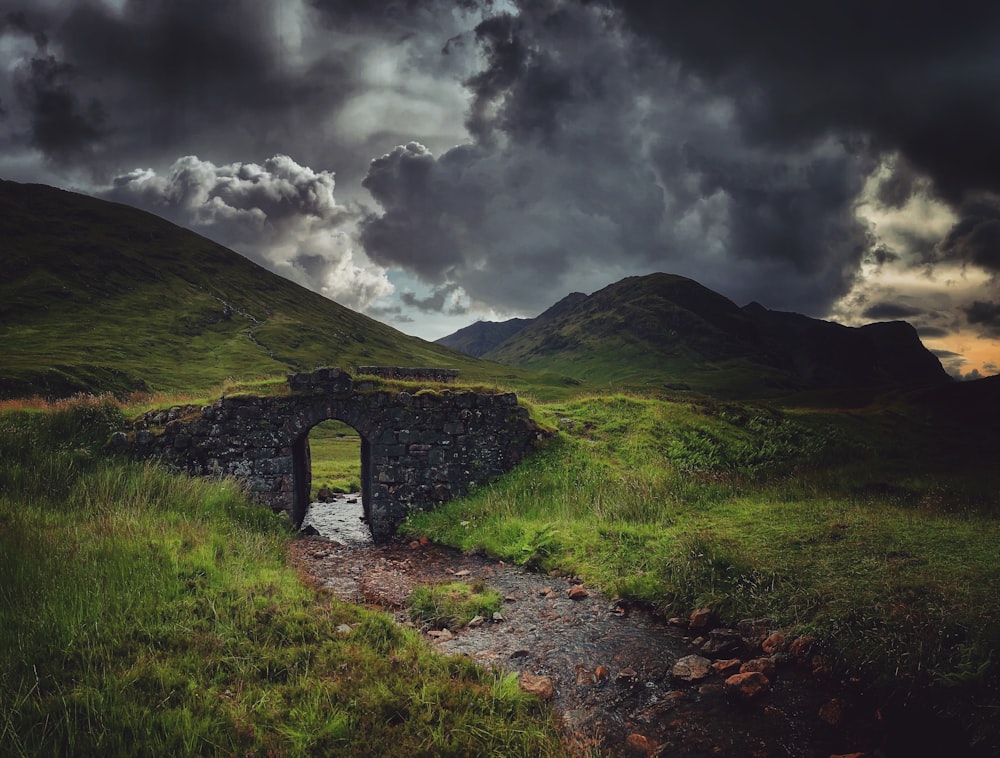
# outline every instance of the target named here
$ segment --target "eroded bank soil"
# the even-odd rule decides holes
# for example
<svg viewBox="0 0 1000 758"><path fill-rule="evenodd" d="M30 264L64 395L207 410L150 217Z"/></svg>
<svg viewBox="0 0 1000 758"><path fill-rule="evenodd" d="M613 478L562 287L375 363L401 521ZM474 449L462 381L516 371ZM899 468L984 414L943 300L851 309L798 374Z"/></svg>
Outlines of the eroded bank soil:
<svg viewBox="0 0 1000 758"><path fill-rule="evenodd" d="M409 623L405 604L414 585L455 580L482 580L505 596L503 619L427 639L443 653L467 655L483 665L550 677L553 687L552 703L562 719L568 743L583 751L596 747L607 755L759 756L827 756L862 753L869 756L898 754L887 743L878 703L867 698L858 684L829 675L816 676L811 665L780 663L768 694L744 703L724 692L724 672L688 684L671 675L677 659L697 652L686 629L676 628L643 609L626 607L588 586L586 598L570 600L571 579L538 574L479 555L468 555L430 544L344 545L324 538L304 536L293 542L291 560L312 582L344 600L376 606L394 614L400 623Z"/></svg>

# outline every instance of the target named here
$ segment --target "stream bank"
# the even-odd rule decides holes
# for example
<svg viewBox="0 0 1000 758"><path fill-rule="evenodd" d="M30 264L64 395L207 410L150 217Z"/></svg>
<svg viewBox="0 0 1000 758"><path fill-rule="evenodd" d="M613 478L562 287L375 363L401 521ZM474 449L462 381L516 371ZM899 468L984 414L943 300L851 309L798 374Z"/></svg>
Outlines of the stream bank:
<svg viewBox="0 0 1000 758"><path fill-rule="evenodd" d="M596 749L607 755L755 756L760 758L904 754L887 747L887 734L877 706L857 681L837 678L810 650L795 657L784 644L767 656L759 646L769 630L766 623L743 628L751 643L734 630L693 630L668 622L646 609L621 603L590 587L575 590L574 578L539 574L477 554L466 554L422 541L373 545L365 540L362 526L359 539L347 534L301 536L292 543L291 560L311 582L343 600L381 608L410 626L406 602L414 586L456 580L484 582L505 597L501 618L460 630L423 630L434 647L443 653L469 656L482 665L518 673L550 700L562 720L567 743L581 753ZM766 693L743 698L727 681L740 667L762 669L768 684ZM703 656L705 640L714 641L712 655ZM361 518L337 516L357 527Z"/></svg>
<svg viewBox="0 0 1000 758"><path fill-rule="evenodd" d="M570 577L541 574L476 553L467 554L422 540L374 545L363 521L359 495L342 495L332 503L312 505L306 523L312 527L291 543L290 560L310 582L341 600L381 608L409 627L408 599L415 586L453 581L481 582L499 591L505 600L500 618L459 630L422 629L431 645L442 653L468 656L481 665L518 673L525 687L535 689L552 704L562 723L566 742L577 754L715 756L770 758L827 758L837 756L971 755L956 726L934 719L926 709L909 708L867 689L861 680L834 672L817 647L804 640L766 639L771 629L768 621L742 622L737 629L712 628L711 618L666 619L641 606L620 602Z"/></svg>

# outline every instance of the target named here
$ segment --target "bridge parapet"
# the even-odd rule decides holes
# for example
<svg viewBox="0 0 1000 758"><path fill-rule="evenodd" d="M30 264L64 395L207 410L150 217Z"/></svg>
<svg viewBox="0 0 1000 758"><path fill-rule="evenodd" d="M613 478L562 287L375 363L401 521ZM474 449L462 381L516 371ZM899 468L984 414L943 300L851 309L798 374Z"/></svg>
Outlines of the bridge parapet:
<svg viewBox="0 0 1000 758"><path fill-rule="evenodd" d="M338 368L320 368L312 372L292 374L287 377L287 381L291 390L295 392L303 392L318 391L335 394L350 394L353 389L353 381L350 375Z"/></svg>
<svg viewBox="0 0 1000 758"><path fill-rule="evenodd" d="M295 524L301 523L308 505L311 482L308 433L312 426L333 418L351 425L361 436L362 500L372 535L379 540L389 538L409 512L433 507L514 468L536 446L542 435L513 393L493 394L448 390L412 393L357 389L349 375L337 368L290 376L291 395L276 397L224 397L205 407L190 406L152 412L138 419L128 441L137 456L159 458L194 475L212 476L227 475L241 478L257 500L285 513Z"/></svg>
<svg viewBox="0 0 1000 758"><path fill-rule="evenodd" d="M368 366L361 366L357 369L359 374L373 375L382 378L409 381L427 381L439 383L454 383L461 372L457 369L432 368L420 367Z"/></svg>

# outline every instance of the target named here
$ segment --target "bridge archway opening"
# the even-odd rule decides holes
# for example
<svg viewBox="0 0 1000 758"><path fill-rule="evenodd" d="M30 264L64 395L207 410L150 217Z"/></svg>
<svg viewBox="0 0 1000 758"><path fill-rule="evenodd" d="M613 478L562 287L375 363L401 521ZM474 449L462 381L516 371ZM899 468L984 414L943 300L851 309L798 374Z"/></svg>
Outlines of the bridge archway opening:
<svg viewBox="0 0 1000 758"><path fill-rule="evenodd" d="M362 538L366 541L372 537L369 523L371 491L371 454L369 441L353 426L337 419L328 419L315 424L300 435L293 446L294 501L293 520L300 527L308 515L309 521L321 534L346 541Z"/></svg>

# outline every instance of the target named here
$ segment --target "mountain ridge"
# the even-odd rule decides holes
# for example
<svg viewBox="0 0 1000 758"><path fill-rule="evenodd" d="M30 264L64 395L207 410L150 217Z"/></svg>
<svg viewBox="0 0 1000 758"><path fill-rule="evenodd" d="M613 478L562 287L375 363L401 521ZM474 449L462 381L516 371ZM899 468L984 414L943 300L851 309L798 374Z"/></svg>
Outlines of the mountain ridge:
<svg viewBox="0 0 1000 758"><path fill-rule="evenodd" d="M585 381L683 385L711 391L727 391L726 385L751 394L828 388L895 387L944 384L951 381L938 360L922 345L914 328L904 322L880 322L854 328L798 314L770 310L755 302L742 307L691 279L673 274L659 273L626 278L575 300L545 320L532 320L481 356L500 363L532 370L563 371Z"/></svg>

